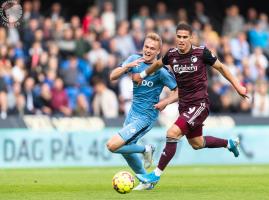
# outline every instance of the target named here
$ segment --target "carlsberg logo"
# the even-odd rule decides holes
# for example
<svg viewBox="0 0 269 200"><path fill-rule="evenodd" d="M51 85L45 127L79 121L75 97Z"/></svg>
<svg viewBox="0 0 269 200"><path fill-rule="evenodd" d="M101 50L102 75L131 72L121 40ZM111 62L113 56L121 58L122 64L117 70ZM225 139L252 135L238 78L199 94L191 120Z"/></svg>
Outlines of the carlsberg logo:
<svg viewBox="0 0 269 200"><path fill-rule="evenodd" d="M174 72L181 74L184 73L190 73L196 71L197 71L197 66L194 66L192 63L190 66L186 65L180 65L176 64L178 65L173 65L173 68Z"/></svg>

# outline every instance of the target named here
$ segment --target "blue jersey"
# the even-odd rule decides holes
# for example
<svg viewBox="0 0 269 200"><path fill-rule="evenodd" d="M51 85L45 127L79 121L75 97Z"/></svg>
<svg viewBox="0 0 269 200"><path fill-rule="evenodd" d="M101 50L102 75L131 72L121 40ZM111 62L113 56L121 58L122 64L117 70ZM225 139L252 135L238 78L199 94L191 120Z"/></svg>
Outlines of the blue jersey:
<svg viewBox="0 0 269 200"><path fill-rule="evenodd" d="M148 76L143 80L141 85L137 85L137 84L133 82L133 96L132 105L128 114L134 116L141 116L141 115L149 117L151 120L155 120L158 116L158 111L154 107L155 104L159 102L159 97L162 90L165 85L171 90L175 89L177 86L174 76L165 68L161 68L161 69L152 74ZM146 63L141 62L139 66L130 68L129 73L139 73L148 68L151 65ZM138 59L142 57L140 56L142 55L134 54L124 61L122 65L123 66L126 64Z"/></svg>

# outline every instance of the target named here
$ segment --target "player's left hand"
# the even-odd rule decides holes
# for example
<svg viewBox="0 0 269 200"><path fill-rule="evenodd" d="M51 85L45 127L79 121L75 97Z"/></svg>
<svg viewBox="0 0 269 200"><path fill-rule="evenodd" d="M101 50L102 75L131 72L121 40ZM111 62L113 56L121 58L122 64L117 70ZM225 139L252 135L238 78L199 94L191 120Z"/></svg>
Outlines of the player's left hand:
<svg viewBox="0 0 269 200"><path fill-rule="evenodd" d="M139 73L134 73L132 76L132 80L138 84L139 85L141 85L143 79L141 78Z"/></svg>
<svg viewBox="0 0 269 200"><path fill-rule="evenodd" d="M248 94L247 96L247 91L246 87L242 86L240 86L237 91L239 95L243 97L244 98L249 98Z"/></svg>
<svg viewBox="0 0 269 200"><path fill-rule="evenodd" d="M164 101L162 101L158 102L158 103L154 105L154 108L160 111L164 110L165 108L168 104Z"/></svg>

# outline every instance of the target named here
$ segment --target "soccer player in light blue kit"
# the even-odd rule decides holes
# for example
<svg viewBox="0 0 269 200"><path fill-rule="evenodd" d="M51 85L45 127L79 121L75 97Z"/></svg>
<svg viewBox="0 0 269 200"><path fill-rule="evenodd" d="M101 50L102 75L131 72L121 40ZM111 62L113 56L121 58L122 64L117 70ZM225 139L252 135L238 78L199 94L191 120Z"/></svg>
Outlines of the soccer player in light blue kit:
<svg viewBox="0 0 269 200"><path fill-rule="evenodd" d="M167 101L171 102L175 101L175 96L173 92L177 93L177 84L172 74L165 68L162 68L152 75L143 80L142 85L133 84L133 96L132 105L128 114L125 120L123 128L118 133L111 137L107 143L107 147L111 152L122 154L128 164L136 174L146 174L145 168L149 168L152 163L152 156L155 148L151 145L146 145L144 146L136 144L138 140L148 132L153 126L158 116L159 110L161 110L165 107L158 103L160 94L164 86L166 86L173 91L171 96L167 97ZM155 33L150 33L146 36L143 48L143 55L136 54L132 55L126 60L123 62L122 66L118 67L111 72L110 79L112 80L116 80L126 73L139 73L146 69L156 60L161 48L162 42L160 36ZM134 189L137 190L153 189L153 184L147 184L141 183ZM144 167L138 154L139 152L144 156Z"/></svg>

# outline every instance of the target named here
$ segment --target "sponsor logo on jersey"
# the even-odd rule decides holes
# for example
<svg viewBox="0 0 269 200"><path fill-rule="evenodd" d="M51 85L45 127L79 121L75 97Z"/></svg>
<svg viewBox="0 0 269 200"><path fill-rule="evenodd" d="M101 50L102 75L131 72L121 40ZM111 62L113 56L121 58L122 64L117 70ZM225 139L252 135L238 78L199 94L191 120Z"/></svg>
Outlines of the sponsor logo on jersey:
<svg viewBox="0 0 269 200"><path fill-rule="evenodd" d="M174 72L181 74L184 73L191 73L197 71L197 66L196 66L192 64L190 66L186 65L180 65L176 64L178 65L173 65L173 68Z"/></svg>
<svg viewBox="0 0 269 200"><path fill-rule="evenodd" d="M143 80L141 84L142 86L153 87L154 83L151 81Z"/></svg>

